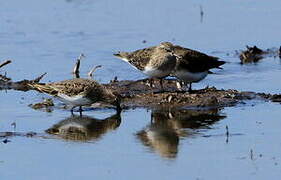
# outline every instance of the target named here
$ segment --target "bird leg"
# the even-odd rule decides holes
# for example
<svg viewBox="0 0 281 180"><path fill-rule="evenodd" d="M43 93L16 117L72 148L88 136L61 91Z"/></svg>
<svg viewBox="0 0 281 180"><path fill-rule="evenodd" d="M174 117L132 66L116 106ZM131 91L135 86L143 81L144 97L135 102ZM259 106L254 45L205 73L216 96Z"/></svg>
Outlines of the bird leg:
<svg viewBox="0 0 281 180"><path fill-rule="evenodd" d="M151 78L149 80L149 85L153 90L153 86L154 80L155 79Z"/></svg>
<svg viewBox="0 0 281 180"><path fill-rule="evenodd" d="M120 114L122 110L121 103L121 96L119 95L117 95L115 103L116 107L116 113L119 114Z"/></svg>
<svg viewBox="0 0 281 180"><path fill-rule="evenodd" d="M178 91L180 91L182 88L181 81L176 81L176 86Z"/></svg>
<svg viewBox="0 0 281 180"><path fill-rule="evenodd" d="M187 91L185 91L186 83L184 81L180 80L179 79L176 83L177 88L178 90L176 91L183 93Z"/></svg>
<svg viewBox="0 0 281 180"><path fill-rule="evenodd" d="M152 93L162 93L166 91L164 91L163 78L156 78L159 79L160 89L159 91L155 92ZM150 86L152 86L151 89L153 92L153 87L154 79L152 78L150 79L151 81L150 80L151 84Z"/></svg>
<svg viewBox="0 0 281 180"><path fill-rule="evenodd" d="M72 107L71 110L71 115L74 116L74 115L73 111L75 107Z"/></svg>
<svg viewBox="0 0 281 180"><path fill-rule="evenodd" d="M182 92L185 92L186 88L186 83L184 81L180 81L181 89Z"/></svg>
<svg viewBox="0 0 281 180"><path fill-rule="evenodd" d="M151 113L151 117L150 122L152 125L154 122L154 118L153 113Z"/></svg>
<svg viewBox="0 0 281 180"><path fill-rule="evenodd" d="M192 83L190 81L188 91L190 93L192 93Z"/></svg>
<svg viewBox="0 0 281 180"><path fill-rule="evenodd" d="M160 78L160 81L159 81L161 89L161 92L164 92L163 79L164 78Z"/></svg>
<svg viewBox="0 0 281 180"><path fill-rule="evenodd" d="M82 107L83 106L79 106L79 111L81 117L82 115L82 110L83 112Z"/></svg>

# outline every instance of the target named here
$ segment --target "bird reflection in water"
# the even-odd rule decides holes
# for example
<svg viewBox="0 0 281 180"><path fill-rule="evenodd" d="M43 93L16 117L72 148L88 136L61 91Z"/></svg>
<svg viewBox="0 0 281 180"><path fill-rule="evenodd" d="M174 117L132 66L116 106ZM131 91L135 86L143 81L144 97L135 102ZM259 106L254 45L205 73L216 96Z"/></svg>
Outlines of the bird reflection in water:
<svg viewBox="0 0 281 180"><path fill-rule="evenodd" d="M200 130L209 129L211 125L227 116L220 115L218 109L208 110L176 110L158 109L152 111L151 116L151 123L147 127L140 131L136 134L138 139L142 142L142 144L148 147L152 150L156 152L161 156L165 158L172 159L176 158L178 151L178 147L180 138L193 137L198 134Z"/></svg>
<svg viewBox="0 0 281 180"><path fill-rule="evenodd" d="M73 115L70 117L65 119L54 125L50 128L46 130L47 133L55 135L59 137L67 140L80 141L95 141L99 139L105 134L110 131L114 130L120 126L121 122L121 118L120 113L116 114L104 119L98 119L87 116L79 116Z"/></svg>

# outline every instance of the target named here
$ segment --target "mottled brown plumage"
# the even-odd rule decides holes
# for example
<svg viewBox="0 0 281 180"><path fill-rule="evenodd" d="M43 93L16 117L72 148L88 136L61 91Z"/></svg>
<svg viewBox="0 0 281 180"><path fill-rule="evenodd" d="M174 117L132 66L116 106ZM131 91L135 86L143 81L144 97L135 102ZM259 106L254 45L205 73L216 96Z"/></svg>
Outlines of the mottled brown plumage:
<svg viewBox="0 0 281 180"><path fill-rule="evenodd" d="M219 61L217 57L209 56L205 54L198 51L193 50L176 45L171 44L173 43L168 42L164 42L161 44L171 50L172 54L176 56L177 58L177 62L174 69L171 74L173 76L177 77L177 78L185 83L189 83L189 91L191 91L191 84L194 82L198 82L205 78L208 74L209 69L216 68L220 68L218 67L226 62L222 61Z"/></svg>
<svg viewBox="0 0 281 180"><path fill-rule="evenodd" d="M138 69L142 71L143 71L145 67L149 62L151 58L152 53L153 54L156 47L157 46L153 46L153 47L146 48L138 50L131 52L121 52L114 54L117 57L123 59L127 59L128 64L129 63Z"/></svg>
<svg viewBox="0 0 281 180"><path fill-rule="evenodd" d="M138 69L149 76L153 78L154 77L160 78L168 76L174 68L176 64L176 56L174 56L171 52L168 47L167 47L161 43L160 45L146 48L134 51L135 52L121 52L113 55L129 63L134 67Z"/></svg>
<svg viewBox="0 0 281 180"><path fill-rule="evenodd" d="M93 103L101 101L113 104L115 103L117 98L116 97L111 91L107 89L102 85L95 81L90 79L76 78L77 79L66 80L58 82L50 83L45 84L39 83L30 84L30 86L36 90L49 94L53 96L58 97L63 101L73 106L74 107L78 106L89 105Z"/></svg>
<svg viewBox="0 0 281 180"><path fill-rule="evenodd" d="M187 48L182 47L178 45L173 45L173 44L169 42L165 42L162 44L164 44L171 49L174 54L179 57L178 62L176 68L179 69L185 69L189 71L194 73L199 72L208 71L209 69L216 68L220 68L218 67L226 62L222 61L219 61L217 57L207 55L198 51Z"/></svg>

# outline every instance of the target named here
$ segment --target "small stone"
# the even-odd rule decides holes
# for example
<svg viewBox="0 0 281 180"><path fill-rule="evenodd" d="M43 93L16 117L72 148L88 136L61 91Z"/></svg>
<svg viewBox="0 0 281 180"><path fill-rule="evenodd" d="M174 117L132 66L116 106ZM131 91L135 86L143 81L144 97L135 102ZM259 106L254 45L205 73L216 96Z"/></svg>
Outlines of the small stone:
<svg viewBox="0 0 281 180"><path fill-rule="evenodd" d="M25 135L28 137L32 137L37 134L34 132L29 132Z"/></svg>
<svg viewBox="0 0 281 180"><path fill-rule="evenodd" d="M276 94L274 95L269 99L273 102L281 102L281 95L280 94Z"/></svg>
<svg viewBox="0 0 281 180"><path fill-rule="evenodd" d="M264 53L265 52L256 46L250 47L251 46L246 46L247 50L241 52L240 57L239 55L242 64L256 62L263 58L262 56Z"/></svg>
<svg viewBox="0 0 281 180"><path fill-rule="evenodd" d="M34 104L31 104L28 106L34 109L38 109L47 108L51 106L54 106L53 100L50 98L46 99L44 99L43 102L38 103Z"/></svg>
<svg viewBox="0 0 281 180"><path fill-rule="evenodd" d="M110 81L110 83L113 83L118 82L118 77L116 75L113 80Z"/></svg>
<svg viewBox="0 0 281 180"><path fill-rule="evenodd" d="M204 100L203 101L201 105L199 106L207 107L218 106L218 99L214 96L210 96L212 97L207 98Z"/></svg>
<svg viewBox="0 0 281 180"><path fill-rule="evenodd" d="M6 139L5 138L2 142L6 144L6 143L11 142L10 140Z"/></svg>

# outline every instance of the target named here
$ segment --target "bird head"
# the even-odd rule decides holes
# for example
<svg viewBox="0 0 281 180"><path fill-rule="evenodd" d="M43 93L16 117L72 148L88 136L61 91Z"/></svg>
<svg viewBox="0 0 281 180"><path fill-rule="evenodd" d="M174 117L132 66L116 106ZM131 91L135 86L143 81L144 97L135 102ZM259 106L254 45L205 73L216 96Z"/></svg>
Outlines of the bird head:
<svg viewBox="0 0 281 180"><path fill-rule="evenodd" d="M166 50L168 52L173 52L173 49L174 45L172 43L168 42L161 42L159 46L159 48Z"/></svg>

